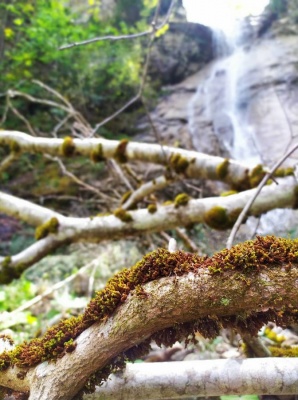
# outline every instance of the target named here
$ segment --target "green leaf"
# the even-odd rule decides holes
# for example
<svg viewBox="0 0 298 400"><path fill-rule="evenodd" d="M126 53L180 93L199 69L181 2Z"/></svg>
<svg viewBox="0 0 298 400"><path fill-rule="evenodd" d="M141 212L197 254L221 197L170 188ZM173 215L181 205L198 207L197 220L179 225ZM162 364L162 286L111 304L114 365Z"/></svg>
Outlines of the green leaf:
<svg viewBox="0 0 298 400"><path fill-rule="evenodd" d="M169 28L169 24L165 24L163 27L156 31L155 36L157 38L165 34Z"/></svg>
<svg viewBox="0 0 298 400"><path fill-rule="evenodd" d="M13 20L13 23L18 26L22 25L23 24L23 20L21 18L17 18Z"/></svg>

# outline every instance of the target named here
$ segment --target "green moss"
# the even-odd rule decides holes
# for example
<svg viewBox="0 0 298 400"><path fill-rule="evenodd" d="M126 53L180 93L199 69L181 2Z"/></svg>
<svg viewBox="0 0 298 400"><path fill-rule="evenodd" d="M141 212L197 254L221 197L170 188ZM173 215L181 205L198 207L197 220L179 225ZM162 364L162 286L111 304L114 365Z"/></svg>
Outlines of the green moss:
<svg viewBox="0 0 298 400"><path fill-rule="evenodd" d="M115 152L114 157L119 163L126 163L127 161L126 150L127 144L128 146L129 140L127 139L122 139L118 145Z"/></svg>
<svg viewBox="0 0 298 400"><path fill-rule="evenodd" d="M190 163L187 159L178 153L173 153L170 158L169 160L170 166L174 169L176 173L184 173L188 167Z"/></svg>
<svg viewBox="0 0 298 400"><path fill-rule="evenodd" d="M220 206L214 206L209 210L205 213L203 218L205 223L209 226L214 229L221 230L227 229L230 225L230 220L228 216L227 211L226 209Z"/></svg>
<svg viewBox="0 0 298 400"><path fill-rule="evenodd" d="M226 159L216 167L216 175L220 180L224 180L228 174L229 167L230 163L229 159Z"/></svg>
<svg viewBox="0 0 298 400"><path fill-rule="evenodd" d="M178 207L187 205L191 197L184 193L181 193L177 195L174 200L175 208L179 208Z"/></svg>
<svg viewBox="0 0 298 400"><path fill-rule="evenodd" d="M2 262L2 266L5 267L9 267L9 266L11 263L11 256L6 256Z"/></svg>
<svg viewBox="0 0 298 400"><path fill-rule="evenodd" d="M109 212L104 212L96 214L96 217L102 217L109 216L112 214Z"/></svg>
<svg viewBox="0 0 298 400"><path fill-rule="evenodd" d="M60 148L60 152L63 156L68 157L70 157L74 155L75 151L75 146L73 140L73 138L69 136L65 137L62 144Z"/></svg>
<svg viewBox="0 0 298 400"><path fill-rule="evenodd" d="M257 236L256 240L252 240L233 246L230 250L225 249L213 256L210 260L211 262L207 261L206 267L218 270L216 272L222 272L226 270L249 271L259 271L268 265L273 263L277 266L284 264L298 262L298 239L292 240L281 238L277 238L274 236L264 236L266 237Z"/></svg>
<svg viewBox="0 0 298 400"><path fill-rule="evenodd" d="M223 274L228 271L229 280L252 273L254 277L264 269L277 268L281 265L288 265L285 273L291 269L291 264L298 264L298 239L292 240L268 236L262 237L235 246L230 250L225 249L211 257L201 257L195 254L178 251L171 253L163 248L148 254L132 268L123 270L112 277L108 282L105 288L97 292L95 296L88 304L83 315L65 320L48 329L43 337L35 339L17 346L14 350L0 354L0 370L4 370L13 365L23 368L28 368L48 360L54 361L63 356L68 352L75 350L75 340L82 332L98 321L104 321L109 318L120 305L125 302L131 291L139 296L146 297L146 292L141 285L165 277L176 277L184 275L190 272L199 273L207 269L212 273ZM222 327L236 329L241 333L256 335L263 324L272 321L281 325L298 320L298 312L289 308L282 311L280 307L276 310L272 309L262 312L253 312L242 315L236 315L207 317L180 324L174 323L171 327L155 332L150 338L119 355L101 370L91 376L82 392L94 391L95 384L107 379L110 373L124 367L126 361L138 358L150 349L150 339L155 340L157 344L172 345L176 340L189 342L189 335L195 342L195 332L199 332L206 337L215 338ZM220 301L222 305L227 306L229 299L222 297Z"/></svg>
<svg viewBox="0 0 298 400"><path fill-rule="evenodd" d="M105 161L105 157L103 155L103 150L102 145L103 144L99 143L96 148L91 151L90 155L90 159L95 163L101 162Z"/></svg>
<svg viewBox="0 0 298 400"><path fill-rule="evenodd" d="M157 205L155 204L149 204L147 207L148 212L152 214L156 212L157 210Z"/></svg>
<svg viewBox="0 0 298 400"><path fill-rule="evenodd" d="M230 302L230 299L223 297L220 301L221 305L226 306L228 306Z"/></svg>
<svg viewBox="0 0 298 400"><path fill-rule="evenodd" d="M168 165L165 169L164 176L167 181L172 181L173 179L173 172L171 167L169 166Z"/></svg>
<svg viewBox="0 0 298 400"><path fill-rule="evenodd" d="M271 353L272 357L298 357L298 348L297 346L293 347L283 347L269 346L269 349Z"/></svg>
<svg viewBox="0 0 298 400"><path fill-rule="evenodd" d="M249 175L249 179L250 187L253 188L258 186L258 185L264 177L266 173L266 172L261 164L260 164L253 168Z"/></svg>
<svg viewBox="0 0 298 400"><path fill-rule="evenodd" d="M167 200L163 202L163 205L166 206L174 204L175 203L171 200Z"/></svg>
<svg viewBox="0 0 298 400"><path fill-rule="evenodd" d="M17 141L13 140L11 140L10 143L10 151L14 153L18 153L21 152L21 147L18 143Z"/></svg>
<svg viewBox="0 0 298 400"><path fill-rule="evenodd" d="M6 256L2 262L1 264L0 271L0 284L7 284L20 277L23 272L25 268L25 266L21 263L19 263L15 265L12 264L12 261L11 256Z"/></svg>
<svg viewBox="0 0 298 400"><path fill-rule="evenodd" d="M239 216L243 209L241 208L237 208L230 211L228 216L229 220L229 222L228 227L232 227L237 220ZM243 220L243 222L245 222L247 218L247 215Z"/></svg>
<svg viewBox="0 0 298 400"><path fill-rule="evenodd" d="M236 194L239 192L235 190L228 190L230 191L226 191L221 193L220 194L221 197L225 197Z"/></svg>
<svg viewBox="0 0 298 400"><path fill-rule="evenodd" d="M274 173L274 177L283 177L290 176L294 174L294 168L290 167L286 168L278 168Z"/></svg>
<svg viewBox="0 0 298 400"><path fill-rule="evenodd" d="M234 272L235 277L245 271L252 271L255 277L256 272L262 272L263 267L268 271L268 265L288 265L290 270L291 263L298 263L298 240L289 240L269 236L261 237L235 246L230 250L224 250L211 257L201 257L197 255L179 251L171 253L163 248L148 254L132 268L123 270L111 278L104 289L100 290L90 302L83 315L65 320L48 329L43 337L35 339L17 346L14 350L0 354L0 371L15 365L21 368L29 368L42 362L50 360L54 361L63 356L68 352L74 351L76 346L76 338L86 329L98 321L105 321L127 298L131 291L140 297L146 298L147 294L142 285L148 282L165 277L186 275L188 272L197 273L199 269L209 269L210 273L223 273L228 270ZM97 385L108 379L109 374L123 368L126 361L132 361L146 354L150 349L150 341L154 340L159 345L172 345L177 341L185 340L186 344L190 341L195 341L195 333L199 332L205 337L213 338L217 336L223 326L237 330L241 333L247 333L255 335L263 324L272 321L286 324L298 320L298 312L278 309L270 309L265 312L252 312L244 315L218 316L201 318L194 321L178 324L173 322L173 326L156 332L149 338L119 355L103 368L92 375L81 393L91 393ZM229 298L222 297L220 303L228 307Z"/></svg>
<svg viewBox="0 0 298 400"><path fill-rule="evenodd" d="M128 191L125 193L124 194L121 199L121 204L123 204L128 200L132 193L131 189L130 191Z"/></svg>
<svg viewBox="0 0 298 400"><path fill-rule="evenodd" d="M125 210L121 208L118 208L113 212L114 216L118 218L123 222L129 222L133 221L133 219L130 213Z"/></svg>
<svg viewBox="0 0 298 400"><path fill-rule="evenodd" d="M51 233L55 233L58 231L59 223L58 219L56 217L52 217L52 218L43 224L37 227L35 231L35 236L36 240L39 240L46 237L47 236Z"/></svg>

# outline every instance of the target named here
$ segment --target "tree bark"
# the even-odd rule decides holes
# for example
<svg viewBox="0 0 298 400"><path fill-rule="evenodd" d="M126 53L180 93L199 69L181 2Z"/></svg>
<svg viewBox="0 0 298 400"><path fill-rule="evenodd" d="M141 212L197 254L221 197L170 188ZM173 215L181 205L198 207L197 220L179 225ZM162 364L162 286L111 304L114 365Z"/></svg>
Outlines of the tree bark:
<svg viewBox="0 0 298 400"><path fill-rule="evenodd" d="M128 142L124 148L125 157L129 161L141 161L145 163L153 163L168 166L171 164L171 156L179 155L185 159L188 163L188 167L183 170L184 175L189 178L220 180L230 184L238 184L247 178L251 169L245 164L233 160L229 160L226 173L221 176L218 173L218 167L226 160L221 157L208 155L194 151L185 150L167 146L162 146L158 144L147 144L136 142ZM21 152L49 154L53 156L63 156L61 149L64 140L59 138L54 138L34 137L22 132L0 130L0 143L11 146L16 144ZM92 138L80 139L74 138L72 142L76 150L72 156L81 155L90 157L92 151L100 145L102 153L101 156L107 159L116 157L121 141L98 138Z"/></svg>
<svg viewBox="0 0 298 400"><path fill-rule="evenodd" d="M181 399L193 397L232 395L294 395L298 393L298 359L264 358L259 359L189 361L134 364L128 364L123 372L111 375L108 381L98 388L94 394L84 395L84 400L132 400Z"/></svg>
<svg viewBox="0 0 298 400"><path fill-rule="evenodd" d="M50 234L46 237L38 241L20 253L11 257L10 267L15 267L21 264L23 270L30 266L55 249L65 244L80 241L98 242L111 238L115 239L152 232L156 232L181 226L187 226L197 223L204 223L209 211L219 206L225 209L228 217L234 219L234 213L242 209L254 194L257 189L253 189L226 197L215 197L200 199L191 199L186 205L178 206L174 204L166 205L158 205L156 212L152 214L146 208L128 212L133 220L129 222L123 222L114 215L83 218L66 217L58 213L25 200L0 192L0 211L34 225L42 224L54 217L58 219L59 223L58 233ZM256 216L276 208L293 208L296 203L296 187L297 183L294 177L278 179L279 184L264 187L252 206L249 213ZM0 256L0 267L3 261Z"/></svg>
<svg viewBox="0 0 298 400"><path fill-rule="evenodd" d="M257 268L240 279L238 270L228 270L218 274L211 273L208 268L198 268L197 272L185 275L158 279L143 286L142 296L137 290L130 293L127 299L107 320L96 323L82 333L76 340L77 346L74 352L67 354L53 363L46 362L31 368L23 380L17 378L18 368L12 368L0 373L0 385L18 390L30 388L30 400L70 400L82 387L89 376L102 368L118 355L149 338L155 333L178 324L200 321L204 318L208 318L207 323L201 322L203 333L208 331L213 321L220 321L225 326L229 326L242 331L256 333L258 326L253 316L260 317L265 324L274 311L281 316L279 320L283 320L282 313L289 313L298 306L298 266L293 263L290 269L288 263L278 266L273 262L264 268Z"/></svg>

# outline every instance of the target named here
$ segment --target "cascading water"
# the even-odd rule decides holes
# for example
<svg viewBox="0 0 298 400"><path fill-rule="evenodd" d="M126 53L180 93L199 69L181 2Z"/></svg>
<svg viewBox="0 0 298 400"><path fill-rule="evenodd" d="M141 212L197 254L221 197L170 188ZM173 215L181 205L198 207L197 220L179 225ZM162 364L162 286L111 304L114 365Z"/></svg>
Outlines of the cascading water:
<svg viewBox="0 0 298 400"><path fill-rule="evenodd" d="M230 31L229 36L214 30L214 44L217 57L212 66L199 74L198 78L200 83L195 94L189 102L188 113L189 130L192 136L193 144L196 149L206 153L225 156L238 160L252 167L259 163L263 163L270 167L284 154L288 147L298 140L298 124L293 111L297 109L297 92L291 83L297 75L290 62L292 41L286 42L288 48L277 46L273 40L254 41L254 27L248 18L237 30ZM246 225L246 235L254 234L256 225L258 225L258 234L288 234L292 231L296 232L298 215L290 209L273 210L262 216L260 223L254 218L250 217ZM287 160L288 165L294 165L294 158Z"/></svg>
<svg viewBox="0 0 298 400"><path fill-rule="evenodd" d="M190 102L189 107L189 127L197 150L202 150L200 147L202 140L195 136L201 136L195 121L196 105L203 93L205 100L206 117L212 124L213 132L220 144L221 149L226 151L230 157L248 163L258 164L261 160L255 139L255 134L254 130L245 119L241 111L243 105L239 96L240 88L238 80L239 80L241 69L244 64L245 52L245 47L252 28L250 24L246 23L245 28L243 24L237 23L235 29L231 30L228 35L218 30L213 30L214 46L214 50L217 58L211 71L211 74L205 82L198 87L196 94ZM245 36L246 40L242 40Z"/></svg>

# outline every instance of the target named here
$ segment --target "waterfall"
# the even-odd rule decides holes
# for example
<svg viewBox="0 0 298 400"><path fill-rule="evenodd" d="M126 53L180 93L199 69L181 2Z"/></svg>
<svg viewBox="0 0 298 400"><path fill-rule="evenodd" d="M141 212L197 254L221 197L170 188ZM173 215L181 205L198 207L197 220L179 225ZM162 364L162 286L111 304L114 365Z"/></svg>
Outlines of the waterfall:
<svg viewBox="0 0 298 400"><path fill-rule="evenodd" d="M189 130L192 136L194 146L196 150L239 160L249 166L264 163L270 166L284 153L291 142L298 137L298 123L295 122L293 109L297 110L297 100L292 93L296 93L287 83L290 77L296 74L288 62L290 51L291 41L288 50L277 46L271 41L254 43L253 26L248 19L229 35L214 29L214 50L216 57L212 65L197 74L199 83L196 92L188 104ZM259 234L297 235L297 229L298 217L297 212L289 209L277 209L262 215L260 221L253 217L249 217L244 230L246 236L255 234L256 226ZM285 79L285 83L282 91L274 85L274 80L282 84ZM277 66L284 64L283 75L277 71ZM262 86L267 88L262 92L257 89ZM262 57L262 64L260 64L258 57ZM286 162L293 165L293 159Z"/></svg>
<svg viewBox="0 0 298 400"><path fill-rule="evenodd" d="M254 129L248 122L243 109L245 105L241 100L241 86L239 79L249 42L253 35L253 28L248 18L239 23L235 24L235 28L226 33L218 30L213 30L215 61L209 77L199 86L195 95L189 105L189 128L192 135L194 144L197 150L203 151L200 147L203 139L203 132L198 132L198 128L196 125L196 118L197 103L203 95L204 97L206 117L212 126L213 133L218 141L221 150L230 157L251 164L256 164L262 161L257 147Z"/></svg>

